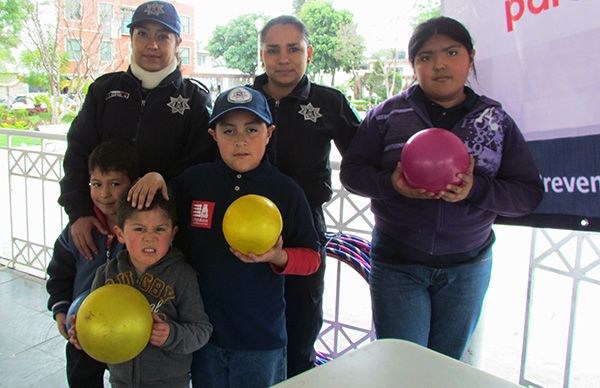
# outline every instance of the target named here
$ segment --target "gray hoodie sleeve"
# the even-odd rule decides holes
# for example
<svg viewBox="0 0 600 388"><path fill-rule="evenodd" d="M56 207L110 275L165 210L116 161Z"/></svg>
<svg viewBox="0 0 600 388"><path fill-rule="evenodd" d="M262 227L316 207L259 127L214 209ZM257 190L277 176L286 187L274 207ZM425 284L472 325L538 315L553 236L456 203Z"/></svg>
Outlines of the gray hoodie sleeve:
<svg viewBox="0 0 600 388"><path fill-rule="evenodd" d="M178 317L176 320L169 320L170 330L169 338L162 347L162 349L176 353L185 354L191 353L205 345L208 341L212 333L213 328L205 311L195 271L190 267L186 270L180 271L180 275L177 286L178 292L175 301Z"/></svg>

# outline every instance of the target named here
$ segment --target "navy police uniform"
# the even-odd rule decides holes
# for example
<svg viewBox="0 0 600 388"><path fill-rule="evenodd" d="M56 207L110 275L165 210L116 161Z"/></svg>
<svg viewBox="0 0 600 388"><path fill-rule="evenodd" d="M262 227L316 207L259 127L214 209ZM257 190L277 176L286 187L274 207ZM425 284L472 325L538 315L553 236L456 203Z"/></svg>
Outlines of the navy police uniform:
<svg viewBox="0 0 600 388"><path fill-rule="evenodd" d="M89 177L87 162L89 155L96 145L111 138L124 138L134 141L139 157L141 174L153 171L159 172L167 181L191 165L214 160L216 148L207 131L208 126L210 98L207 90L201 88L197 82L184 78L177 68L156 87L148 91L142 89L141 83L130 71L110 73L100 77L90 85L84 104L71 126L67 135L68 145L64 159L65 177L60 181L61 193L59 202L65 209L71 222L80 217L94 215L88 187Z"/></svg>
<svg viewBox="0 0 600 388"><path fill-rule="evenodd" d="M286 311L288 338L288 376L293 376L312 367L315 357L314 346L323 322L322 302L324 287L325 255L325 235L326 227L322 207L332 197L331 170L329 159L332 140L343 156L360 124L360 119L343 94L335 89L310 82L305 75L290 94L278 101L265 94L264 87L268 80L267 74L262 74L256 78L253 87L266 95L276 127L267 149L270 160L280 171L294 179L304 191L311 209L314 223L322 243L321 256L321 267L315 274L308 276L286 275Z"/></svg>

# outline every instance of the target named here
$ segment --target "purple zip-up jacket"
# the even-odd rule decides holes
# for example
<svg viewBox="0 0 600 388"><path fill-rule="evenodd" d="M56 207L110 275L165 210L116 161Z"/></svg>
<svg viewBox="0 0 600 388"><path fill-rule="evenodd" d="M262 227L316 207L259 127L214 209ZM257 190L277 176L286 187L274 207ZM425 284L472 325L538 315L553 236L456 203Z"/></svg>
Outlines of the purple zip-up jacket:
<svg viewBox="0 0 600 388"><path fill-rule="evenodd" d="M473 109L450 130L463 140L469 151L476 159L473 187L467 198L456 203L451 203L441 200L427 200L407 198L396 192L391 183L391 175L400 158L402 148L410 136L419 131L433 126L427 114L410 96L413 88L387 100L370 111L362 123L342 161L340 178L344 186L352 193L371 198L371 209L375 216L376 228L396 241L431 255L457 254L480 248L490 240L491 227L497 215L516 217L532 213L543 197L543 188L538 172L523 136L514 121L502 108L501 104L484 96L480 96Z"/></svg>

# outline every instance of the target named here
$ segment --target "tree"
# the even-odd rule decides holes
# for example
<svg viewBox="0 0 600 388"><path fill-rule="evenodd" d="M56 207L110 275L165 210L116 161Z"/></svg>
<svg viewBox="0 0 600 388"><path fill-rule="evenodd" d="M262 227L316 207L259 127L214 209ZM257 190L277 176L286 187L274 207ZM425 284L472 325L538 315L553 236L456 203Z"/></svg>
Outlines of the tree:
<svg viewBox="0 0 600 388"><path fill-rule="evenodd" d="M307 1L308 0L293 0L293 4L294 14L297 15L299 14L301 9L303 6Z"/></svg>
<svg viewBox="0 0 600 388"><path fill-rule="evenodd" d="M323 0L310 0L304 4L299 14L299 18L304 21L310 33L310 43L314 48L313 59L309 71L316 74L323 73L331 75L331 85L334 85L336 70L341 68L342 64L336 57L336 52L342 47L338 36L338 32L341 26L352 23L352 15L348 10L336 11L330 2Z"/></svg>
<svg viewBox="0 0 600 388"><path fill-rule="evenodd" d="M109 69L118 68L126 59L122 57L116 57L111 61L102 61L100 45L103 35L103 26L100 22L91 25L90 20L99 20L96 12L92 5L86 2L81 2L81 7L78 11L79 20L65 20L65 5L63 1L41 1L36 4L25 24L24 31L28 37L22 42L26 49L21 58L23 64L28 70L27 78L39 85L45 85L48 89L52 114L51 123L59 123L66 114L77 112L87 87L92 80ZM63 48L59 42L65 42L69 39L73 39L80 43L79 54L75 57L69 57L67 48ZM67 89L69 99L61 93ZM45 82L39 78L43 73L46 77ZM58 29L61 24L64 29ZM53 20L47 21L48 17Z"/></svg>
<svg viewBox="0 0 600 388"><path fill-rule="evenodd" d="M440 0L417 0L413 5L411 13L412 15L410 23L411 27L414 28L421 23L432 18L436 17L441 16L441 4Z"/></svg>
<svg viewBox="0 0 600 388"><path fill-rule="evenodd" d="M258 41L257 20L264 23L264 16L255 14L244 14L230 21L227 25L216 27L208 43L207 49L211 56L216 59L221 58L225 61L226 66L230 68L237 69L248 75L255 76L258 65Z"/></svg>
<svg viewBox="0 0 600 388"><path fill-rule="evenodd" d="M11 53L11 49L15 47L20 43L18 36L22 29L24 21L28 18L34 6L27 0L0 0L0 67L4 67L4 63L13 61Z"/></svg>
<svg viewBox="0 0 600 388"><path fill-rule="evenodd" d="M26 50L21 55L20 62L28 72L22 80L29 85L38 87L48 91L52 90L51 84L51 80L44 65L43 54L38 50ZM58 68L60 69L60 73L63 74L67 71L69 59L67 53L63 52L58 54L59 56L58 60L59 62ZM55 49L49 47L49 51L55 51ZM62 81L63 77L61 77L61 83Z"/></svg>
<svg viewBox="0 0 600 388"><path fill-rule="evenodd" d="M398 52L396 49L380 50L372 56L375 61L372 71L366 74L363 78L363 82L365 87L369 93L370 101L375 96L382 100L390 97L400 92L403 86L402 74L398 71L400 59L405 56L405 52Z"/></svg>
<svg viewBox="0 0 600 388"><path fill-rule="evenodd" d="M358 34L355 22L350 24L342 25L338 31L337 38L340 43L340 48L333 54L340 62L342 70L352 74L352 86L354 98L359 100L362 96L362 83L359 71L365 62L365 54L366 46L363 37Z"/></svg>

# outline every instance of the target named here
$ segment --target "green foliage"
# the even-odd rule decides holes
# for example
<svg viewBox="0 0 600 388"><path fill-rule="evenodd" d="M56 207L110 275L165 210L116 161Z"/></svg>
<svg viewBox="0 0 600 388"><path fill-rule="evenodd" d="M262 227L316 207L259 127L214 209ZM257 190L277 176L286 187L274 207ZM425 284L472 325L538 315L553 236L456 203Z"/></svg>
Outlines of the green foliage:
<svg viewBox="0 0 600 388"><path fill-rule="evenodd" d="M44 63L41 52L37 50L25 50L21 55L21 63L27 71L24 81L30 85L40 87L49 90L50 88L50 81L47 70L43 66ZM68 61L68 53L64 52L60 54L59 61L59 65L61 74L66 73L68 70L69 59ZM50 45L47 50L48 52L52 52L56 49ZM66 78L62 77L63 81Z"/></svg>
<svg viewBox="0 0 600 388"><path fill-rule="evenodd" d="M50 113L48 112L36 114L30 114L26 109L16 110L11 110L6 107L0 107L0 128L21 129L29 129L36 128L40 124L44 124L50 122Z"/></svg>
<svg viewBox="0 0 600 388"><path fill-rule="evenodd" d="M301 9L303 6L307 1L308 0L293 0L293 4L294 14L297 15L299 14Z"/></svg>
<svg viewBox="0 0 600 388"><path fill-rule="evenodd" d="M381 58L377 59L373 67L373 71L364 75L363 79L363 83L368 92L373 104L375 104L388 98L398 93L402 90L403 83L402 76L399 72L394 69L393 63Z"/></svg>
<svg viewBox="0 0 600 388"><path fill-rule="evenodd" d="M337 37L340 43L339 49L333 55L339 60L341 68L346 72L352 74L352 87L354 97L359 99L362 95L362 83L358 71L364 64L366 59L365 56L366 46L363 37L357 33L357 27L355 23L352 23L341 26L337 33Z"/></svg>
<svg viewBox="0 0 600 388"><path fill-rule="evenodd" d="M32 3L28 0L0 0L0 65L5 61L13 62L13 59L10 50L20 44L18 36L23 26L23 22L26 20L33 9Z"/></svg>
<svg viewBox="0 0 600 388"><path fill-rule="evenodd" d="M412 15L410 23L411 27L414 28L418 25L432 18L436 17L441 16L441 0L415 0L411 13Z"/></svg>
<svg viewBox="0 0 600 388"><path fill-rule="evenodd" d="M239 70L246 74L255 75L258 63L258 32L256 26L256 20L260 19L264 21L264 17L256 14L246 14L231 20L227 25L216 27L209 41L207 49L212 57L216 59L221 58L225 61L226 66L235 69Z"/></svg>
<svg viewBox="0 0 600 388"><path fill-rule="evenodd" d="M67 113L62 117L61 122L64 123L69 124L74 120L77 115L77 113Z"/></svg>
<svg viewBox="0 0 600 388"><path fill-rule="evenodd" d="M11 147L16 147L26 145L37 145L37 146L41 145L41 139L38 139L29 137L11 136ZM8 135L0 135L0 147L6 148L8 145Z"/></svg>
<svg viewBox="0 0 600 388"><path fill-rule="evenodd" d="M365 62L365 53L366 47L364 39L357 31L357 27L355 23L350 23L345 25L341 25L337 33L337 38L340 44L338 50L334 53L334 57L339 60L342 70L349 72L353 72L360 68Z"/></svg>
<svg viewBox="0 0 600 388"><path fill-rule="evenodd" d="M369 105L369 101L365 100L355 100L351 101L352 106L359 112L366 112Z"/></svg>
<svg viewBox="0 0 600 388"><path fill-rule="evenodd" d="M299 13L299 17L307 26L310 33L310 43L314 48L313 59L309 68L310 72L315 74L320 72L334 75L337 69L342 68L342 62L336 57L336 53L340 50L341 44L338 32L341 26L352 23L352 15L348 10L336 11L331 3L325 0L310 0L304 4Z"/></svg>

